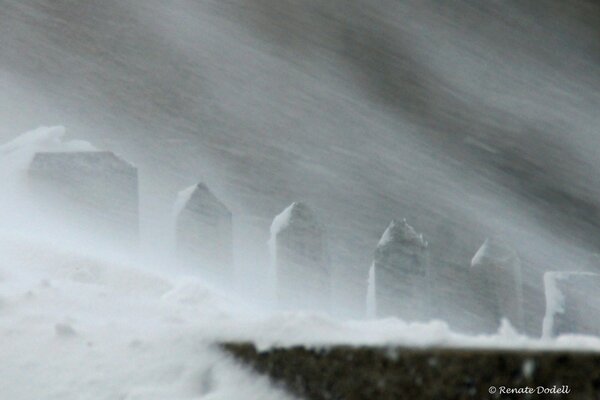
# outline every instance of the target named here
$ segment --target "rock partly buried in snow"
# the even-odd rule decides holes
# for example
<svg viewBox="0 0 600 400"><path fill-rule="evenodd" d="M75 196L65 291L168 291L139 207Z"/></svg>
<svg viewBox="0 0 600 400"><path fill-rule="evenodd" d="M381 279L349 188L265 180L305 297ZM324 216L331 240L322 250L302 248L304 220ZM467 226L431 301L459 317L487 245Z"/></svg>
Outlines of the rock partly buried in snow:
<svg viewBox="0 0 600 400"><path fill-rule="evenodd" d="M296 201L275 218L272 224L270 245L276 276L278 301L283 308L325 310L329 305L331 285L330 281L329 258L324 230L317 220L313 212L306 204Z"/></svg>
<svg viewBox="0 0 600 400"><path fill-rule="evenodd" d="M108 151L52 151L50 152L39 152L34 155L29 167L29 180L32 187L59 220L75 223L76 230L85 233L101 233L113 243L128 245L137 241L138 231L138 173L134 166Z"/></svg>
<svg viewBox="0 0 600 400"><path fill-rule="evenodd" d="M458 349L354 346L339 346L311 348L301 347L276 348L260 351L252 344L227 344L222 347L237 358L286 387L301 399L319 400L336 399L373 400L422 399L515 399L538 398L562 398L584 400L597 398L600 391L600 353L553 351L521 351L497 349ZM532 388L532 393L506 393L512 388Z"/></svg>
<svg viewBox="0 0 600 400"><path fill-rule="evenodd" d="M429 319L429 301L430 291L426 253L428 245L421 234L417 233L405 220L399 221L393 220L383 234L375 251L373 264L374 268L375 282L374 286L376 315L380 317L397 316L409 321L421 321Z"/></svg>
<svg viewBox="0 0 600 400"><path fill-rule="evenodd" d="M211 192L205 184L200 183L179 193L175 206L176 230L176 243L179 256L184 263L200 268L217 279L230 280L234 278L232 257L233 247L233 236L232 215L228 208Z"/></svg>
<svg viewBox="0 0 600 400"><path fill-rule="evenodd" d="M600 336L600 301L594 294L600 293L600 274L584 272L549 272L544 275L546 310L543 326L543 337L549 337L564 334L580 334Z"/></svg>
<svg viewBox="0 0 600 400"><path fill-rule="evenodd" d="M475 324L487 332L496 332L503 318L508 319L512 325L518 329L523 329L523 297L521 263L517 254L510 246L496 239L487 239L476 253L471 262L471 270L470 289L472 296L470 306L473 317L479 321Z"/></svg>

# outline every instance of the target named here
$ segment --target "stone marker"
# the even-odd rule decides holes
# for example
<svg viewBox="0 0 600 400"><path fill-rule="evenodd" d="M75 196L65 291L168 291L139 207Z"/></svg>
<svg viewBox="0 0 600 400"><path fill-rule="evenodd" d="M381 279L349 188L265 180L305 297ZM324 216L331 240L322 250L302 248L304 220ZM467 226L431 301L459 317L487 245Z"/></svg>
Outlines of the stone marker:
<svg viewBox="0 0 600 400"><path fill-rule="evenodd" d="M309 207L303 203L295 202L274 219L271 229L270 249L276 276L277 296L280 307L291 309L302 309L325 310L329 307L331 286L330 279L329 259L324 230L318 222L315 215Z"/></svg>
<svg viewBox="0 0 600 400"><path fill-rule="evenodd" d="M430 319L429 306L430 292L426 252L428 245L421 234L417 234L413 227L408 224L406 220L398 221L393 220L382 236L375 251L373 264L375 279L375 302L376 316L381 317L397 316L408 321L423 321Z"/></svg>
<svg viewBox="0 0 600 400"><path fill-rule="evenodd" d="M482 331L488 333L497 332L503 318L507 318L516 329L523 330L523 298L521 262L516 252L506 244L496 239L487 239L476 253L471 261L470 310L477 321L476 326L481 327Z"/></svg>
<svg viewBox="0 0 600 400"><path fill-rule="evenodd" d="M76 228L84 233L102 234L100 239L128 246L137 241L139 228L138 201L138 175L136 167L108 151L79 151L75 152L41 152L34 155L28 171L30 185L36 194L42 194L57 214L57 221L74 223Z"/></svg>
<svg viewBox="0 0 600 400"><path fill-rule="evenodd" d="M429 268L428 277L432 288L431 297L431 303L435 305L432 309L432 317L447 322L456 332L467 333L481 333L479 323L468 310L473 301L470 281L473 279L470 266L470 262L474 253L481 246L481 238L465 223L466 217L449 210L443 210L444 214L437 216L435 221L429 224L431 229L428 233L427 238L428 245L427 256Z"/></svg>
<svg viewBox="0 0 600 400"><path fill-rule="evenodd" d="M600 301L598 297L600 290L600 274L584 272L549 272L544 275L546 306L546 311L543 326L543 337L550 337L562 334L580 334L600 336Z"/></svg>
<svg viewBox="0 0 600 400"><path fill-rule="evenodd" d="M179 257L187 264L200 268L214 278L221 280L228 281L234 278L233 269L233 231L232 214L229 210L208 188L205 184L200 183L181 192L176 205L176 246Z"/></svg>

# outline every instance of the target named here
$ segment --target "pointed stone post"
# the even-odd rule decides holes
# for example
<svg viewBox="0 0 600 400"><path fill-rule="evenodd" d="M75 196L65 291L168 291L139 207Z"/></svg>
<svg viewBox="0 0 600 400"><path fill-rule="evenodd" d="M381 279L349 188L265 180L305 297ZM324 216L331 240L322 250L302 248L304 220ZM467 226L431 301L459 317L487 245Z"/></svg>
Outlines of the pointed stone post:
<svg viewBox="0 0 600 400"><path fill-rule="evenodd" d="M521 262L516 252L506 244L496 239L487 239L476 253L471 262L471 270L472 276L470 289L472 293L472 315L479 321L475 324L487 333L497 332L503 318L507 318L515 328L522 330L524 325L523 314L523 292Z"/></svg>
<svg viewBox="0 0 600 400"><path fill-rule="evenodd" d="M563 334L576 334L600 336L600 300L596 297L600 291L600 274L584 272L547 272L544 276L546 307L542 336L548 338Z"/></svg>
<svg viewBox="0 0 600 400"><path fill-rule="evenodd" d="M375 251L373 264L375 287L374 286L376 315L380 317L396 316L408 321L424 321L430 318L429 306L430 290L428 278L427 256L426 254L428 245L421 234L418 234L404 219L400 221L393 220L383 234Z"/></svg>
<svg viewBox="0 0 600 400"><path fill-rule="evenodd" d="M184 264L200 268L212 278L222 281L230 282L234 278L233 269L233 232L232 215L228 208L201 182L180 192L175 205L175 225L177 254Z"/></svg>
<svg viewBox="0 0 600 400"><path fill-rule="evenodd" d="M273 265L276 277L276 289L278 302L283 308L294 309L327 310L329 306L331 288L329 258L324 230L318 222L314 213L306 204L299 202L294 202L273 220L271 228L271 238L269 243Z"/></svg>
<svg viewBox="0 0 600 400"><path fill-rule="evenodd" d="M102 234L101 238L122 245L130 245L138 241L139 222L138 207L138 175L136 167L108 151L75 151L71 152L40 152L35 154L30 164L28 173L30 186L36 194L41 194L44 199L52 203L52 210L63 223L73 223L77 230L85 234L93 232Z"/></svg>

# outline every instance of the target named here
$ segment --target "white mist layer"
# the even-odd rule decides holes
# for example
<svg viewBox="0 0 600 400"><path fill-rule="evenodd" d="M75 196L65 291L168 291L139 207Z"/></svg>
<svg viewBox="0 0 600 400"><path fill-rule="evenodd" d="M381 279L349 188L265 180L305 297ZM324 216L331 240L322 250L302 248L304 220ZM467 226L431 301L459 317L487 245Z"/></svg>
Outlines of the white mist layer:
<svg viewBox="0 0 600 400"><path fill-rule="evenodd" d="M225 297L211 291L199 281L191 278L183 279L161 275L64 249L49 248L29 242L2 237L0 243L2 257L0 291L0 353L4 361L0 367L0 386L4 397L14 399L93 399L110 398L133 399L195 399L205 395L214 398L280 399L287 396L269 387L266 381L242 371L216 350L212 344L219 338L224 338L233 334L231 322L245 319L238 312L244 309Z"/></svg>
<svg viewBox="0 0 600 400"><path fill-rule="evenodd" d="M226 341L252 341L262 348L297 345L321 346L330 344L528 348L559 348L600 350L600 338L579 336L563 336L555 339L539 340L520 335L504 323L497 335L468 336L451 331L445 322L410 323L394 318L364 321L335 319L321 314L305 312L268 312L252 299L240 297L232 291L217 290L209 286L198 276L178 276L170 264L142 262L135 257L119 258L102 251L92 243L81 243L61 237L43 237L31 230L13 231L5 219L0 219L0 355L0 391L6 399L198 399L285 399L286 395L263 379L252 374L217 349L215 343ZM24 177L11 174L27 166L26 159L41 149L62 149L63 128L36 131L0 148L0 162L4 166L3 173L17 181ZM16 195L10 200L5 189L0 211L7 217L23 206ZM272 224L272 240L289 219L290 206ZM91 148L78 144L70 148ZM375 281L371 273L371 288Z"/></svg>
<svg viewBox="0 0 600 400"><path fill-rule="evenodd" d="M37 152L56 152L97 151L95 147L87 142L79 140L64 141L66 130L62 125L52 127L41 127L23 134L5 144L0 145L0 184L2 188L0 192L0 231L5 230L9 232L26 232L30 234L36 231L42 231L45 224L44 216L37 214L35 207L32 207L32 202L27 183L27 171L34 156Z"/></svg>
<svg viewBox="0 0 600 400"><path fill-rule="evenodd" d="M88 142L78 140L66 141L63 140L66 130L63 126L56 126L54 127L41 127L23 134L9 142L0 146L0 172L3 183L12 182L21 177L20 174L26 171L32 159L36 152L63 152L86 151L96 151L97 149Z"/></svg>

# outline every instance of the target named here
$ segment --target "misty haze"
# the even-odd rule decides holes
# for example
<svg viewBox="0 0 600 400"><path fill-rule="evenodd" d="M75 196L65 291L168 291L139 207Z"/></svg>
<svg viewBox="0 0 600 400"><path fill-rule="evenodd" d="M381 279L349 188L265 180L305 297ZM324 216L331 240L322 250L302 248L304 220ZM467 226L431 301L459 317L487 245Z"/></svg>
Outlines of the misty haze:
<svg viewBox="0 0 600 400"><path fill-rule="evenodd" d="M338 394L290 385L281 374L243 360L250 352L222 343L250 343L265 354L280 348L351 345L357 348L474 349L585 353L597 357L600 347L600 6L593 0L419 1L379 0L0 0L0 357L0 397L10 399L219 399L346 398ZM523 382L534 384L536 368L523 363ZM382 393L351 398L399 398L382 388Z"/></svg>

